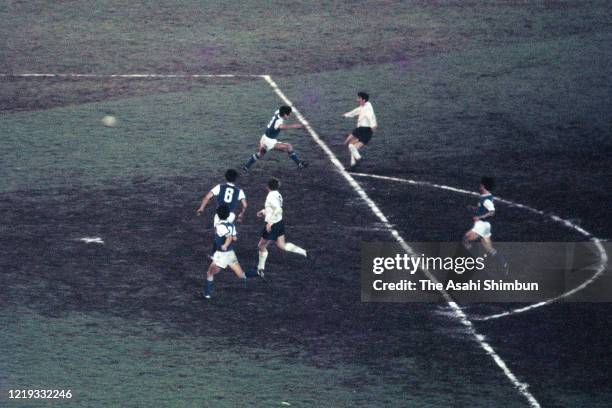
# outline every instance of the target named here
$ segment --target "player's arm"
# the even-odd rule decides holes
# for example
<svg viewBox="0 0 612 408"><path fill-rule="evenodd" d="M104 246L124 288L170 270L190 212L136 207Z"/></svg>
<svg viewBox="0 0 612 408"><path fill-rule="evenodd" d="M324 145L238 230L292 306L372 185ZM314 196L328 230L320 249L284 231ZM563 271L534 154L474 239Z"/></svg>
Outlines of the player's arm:
<svg viewBox="0 0 612 408"><path fill-rule="evenodd" d="M213 196L212 190L204 196L200 205L196 212L198 216L201 215L208 204L208 203Z"/></svg>
<svg viewBox="0 0 612 408"><path fill-rule="evenodd" d="M378 126L376 116L371 105L369 104L367 109L366 111L367 117L368 115L369 122L371 125L372 130L374 131L376 130Z"/></svg>
<svg viewBox="0 0 612 408"><path fill-rule="evenodd" d="M360 107L355 108L355 109L343 114L342 116L346 118L354 117L359 115L360 109Z"/></svg>
<svg viewBox="0 0 612 408"><path fill-rule="evenodd" d="M267 206L267 210L270 214L269 215L269 219L275 219L280 211L282 211L281 207L274 205L276 203L271 203L269 204L271 205ZM266 225L266 229L268 232L272 232L271 231L273 224L269 222Z"/></svg>
<svg viewBox="0 0 612 408"><path fill-rule="evenodd" d="M229 246L235 239L234 239L235 237L230 234L229 233L225 240L223 245L221 246L221 250L226 251Z"/></svg>
<svg viewBox="0 0 612 408"><path fill-rule="evenodd" d="M280 124L278 128L281 129L294 129L303 128L303 125L299 124L292 124L288 125L284 124Z"/></svg>
<svg viewBox="0 0 612 408"><path fill-rule="evenodd" d="M489 218L495 215L495 211L488 211L488 212L479 216L474 216L473 219L474 221L481 220L488 218Z"/></svg>
<svg viewBox="0 0 612 408"><path fill-rule="evenodd" d="M247 200L244 198L240 200L241 206L241 210L237 217L238 222L242 222L245 213L248 206Z"/></svg>
<svg viewBox="0 0 612 408"><path fill-rule="evenodd" d="M491 200L486 200L483 204L487 211L486 213L479 216L474 216L473 219L474 221L481 220L492 217L495 215L495 209L493 204Z"/></svg>
<svg viewBox="0 0 612 408"><path fill-rule="evenodd" d="M265 208L257 212L257 217L260 218L265 217L267 209ZM271 223L266 223L266 229L269 233L270 232L273 224ZM274 214L273 212L272 214Z"/></svg>

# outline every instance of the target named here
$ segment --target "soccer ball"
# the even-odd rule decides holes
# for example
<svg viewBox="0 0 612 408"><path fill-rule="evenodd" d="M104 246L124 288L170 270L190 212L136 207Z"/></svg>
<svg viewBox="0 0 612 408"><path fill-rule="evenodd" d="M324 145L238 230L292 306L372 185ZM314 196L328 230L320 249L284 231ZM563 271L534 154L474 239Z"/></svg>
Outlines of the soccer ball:
<svg viewBox="0 0 612 408"><path fill-rule="evenodd" d="M107 127L113 127L116 125L117 121L117 119L113 116L107 115L102 118L102 124Z"/></svg>

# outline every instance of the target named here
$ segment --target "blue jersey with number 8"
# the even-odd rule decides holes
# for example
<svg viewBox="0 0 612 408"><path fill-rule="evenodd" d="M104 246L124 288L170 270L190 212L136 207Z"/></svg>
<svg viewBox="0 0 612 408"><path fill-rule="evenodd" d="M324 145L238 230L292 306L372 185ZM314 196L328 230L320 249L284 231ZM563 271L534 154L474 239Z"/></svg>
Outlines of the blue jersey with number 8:
<svg viewBox="0 0 612 408"><path fill-rule="evenodd" d="M233 185L225 184L221 184L220 187L219 194L217 198L218 205L226 204L229 208L230 212L234 212L237 206L239 199L241 189Z"/></svg>

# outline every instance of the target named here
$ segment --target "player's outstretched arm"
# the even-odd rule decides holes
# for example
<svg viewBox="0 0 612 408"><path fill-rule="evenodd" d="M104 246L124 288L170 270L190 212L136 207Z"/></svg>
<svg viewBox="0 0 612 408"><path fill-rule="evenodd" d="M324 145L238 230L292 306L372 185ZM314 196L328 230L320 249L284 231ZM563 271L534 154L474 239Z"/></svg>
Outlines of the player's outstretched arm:
<svg viewBox="0 0 612 408"><path fill-rule="evenodd" d="M248 206L247 200L246 199L242 199L241 201L241 205L242 207L240 212L237 217L238 222L242 222L244 218L244 215Z"/></svg>
<svg viewBox="0 0 612 408"><path fill-rule="evenodd" d="M201 204L196 211L197 215L200 216L204 211L204 210L208 204L208 203L213 196L212 192L210 192L205 196L203 198Z"/></svg>
<svg viewBox="0 0 612 408"><path fill-rule="evenodd" d="M303 128L303 125L299 124L293 124L287 125L283 124L278 127L281 129L296 129Z"/></svg>
<svg viewBox="0 0 612 408"><path fill-rule="evenodd" d="M360 111L360 107L358 107L348 112L343 114L342 116L346 118L354 117L359 115Z"/></svg>

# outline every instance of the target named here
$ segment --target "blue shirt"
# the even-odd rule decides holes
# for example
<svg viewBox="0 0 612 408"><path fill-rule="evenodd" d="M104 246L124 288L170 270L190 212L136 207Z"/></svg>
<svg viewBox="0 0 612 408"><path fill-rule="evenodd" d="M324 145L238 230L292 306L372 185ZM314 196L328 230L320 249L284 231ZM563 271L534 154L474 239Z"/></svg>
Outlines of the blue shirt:
<svg viewBox="0 0 612 408"><path fill-rule="evenodd" d="M234 185L230 183L223 183L225 184L220 184L214 187L211 191L217 199L218 206L224 204L229 207L230 212L234 212L236 208L239 201L246 198L244 193L241 189Z"/></svg>
<svg viewBox="0 0 612 408"><path fill-rule="evenodd" d="M281 130L278 126L283 123L283 119L280 116L280 112L277 110L268 125L265 131L265 135L269 138L273 139L277 139L278 136Z"/></svg>
<svg viewBox="0 0 612 408"><path fill-rule="evenodd" d="M479 201L478 206L476 210L475 215L479 217L495 210L493 203L493 197L492 193L487 195L482 195L479 197ZM489 201L489 203L486 202Z"/></svg>

